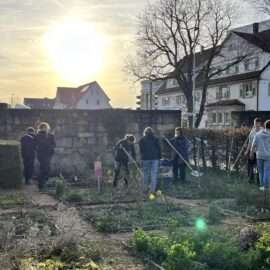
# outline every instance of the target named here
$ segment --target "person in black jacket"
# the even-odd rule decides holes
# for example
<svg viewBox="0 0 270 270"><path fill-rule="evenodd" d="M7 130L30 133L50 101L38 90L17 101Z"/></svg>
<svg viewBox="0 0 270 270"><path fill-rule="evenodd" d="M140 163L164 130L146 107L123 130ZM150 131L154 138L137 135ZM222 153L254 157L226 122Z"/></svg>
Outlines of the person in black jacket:
<svg viewBox="0 0 270 270"><path fill-rule="evenodd" d="M161 149L159 139L154 135L154 131L151 127L147 127L144 131L144 135L139 142L139 143L141 158L143 165L143 171L144 177L143 181L144 191L146 192L148 191L148 187L149 173L151 176L151 184L150 191L151 193L155 193L157 185L157 176L158 172L159 162L161 158Z"/></svg>
<svg viewBox="0 0 270 270"><path fill-rule="evenodd" d="M44 122L39 125L39 129L36 138L37 159L38 159L40 166L40 173L38 178L39 184L39 189L42 190L47 181L49 177L50 169L50 162L52 157L54 153L54 149L56 145L54 136L50 132L50 128L49 124Z"/></svg>
<svg viewBox="0 0 270 270"><path fill-rule="evenodd" d="M136 160L136 156L134 144L135 142L135 137L132 135L126 135L124 139L120 140L116 145L114 149L115 166L114 175L113 186L116 187L118 183L119 173L120 175L121 168L123 168L125 173L124 177L125 185L128 186L129 168L128 164L129 162L129 158L128 154L135 160Z"/></svg>
<svg viewBox="0 0 270 270"><path fill-rule="evenodd" d="M23 161L24 169L24 173L25 183L26 185L30 184L30 181L32 178L34 170L35 150L35 129L32 127L28 127L26 133L20 140L21 144L21 153Z"/></svg>
<svg viewBox="0 0 270 270"><path fill-rule="evenodd" d="M182 158L173 150L173 169L174 181L176 182L178 181L179 173L179 169L180 171L180 180L184 183L186 183L186 166L185 161L188 161L188 145L189 143L187 139L183 134L182 128L178 127L175 130L175 135L173 139L171 139L171 143L180 154Z"/></svg>

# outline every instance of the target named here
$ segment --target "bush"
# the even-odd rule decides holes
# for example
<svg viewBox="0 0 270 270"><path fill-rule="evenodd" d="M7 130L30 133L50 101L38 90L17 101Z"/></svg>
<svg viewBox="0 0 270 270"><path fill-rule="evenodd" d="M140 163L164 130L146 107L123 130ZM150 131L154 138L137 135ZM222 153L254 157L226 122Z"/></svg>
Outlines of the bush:
<svg viewBox="0 0 270 270"><path fill-rule="evenodd" d="M22 178L23 180L22 171L20 150L20 146L18 142L14 141L8 141L0 140L0 162L1 166L0 171L0 188L10 189L14 189L21 188L22 184Z"/></svg>
<svg viewBox="0 0 270 270"><path fill-rule="evenodd" d="M222 215L220 209L213 203L212 202L209 206L208 215L208 219L211 224L219 224L222 218Z"/></svg>

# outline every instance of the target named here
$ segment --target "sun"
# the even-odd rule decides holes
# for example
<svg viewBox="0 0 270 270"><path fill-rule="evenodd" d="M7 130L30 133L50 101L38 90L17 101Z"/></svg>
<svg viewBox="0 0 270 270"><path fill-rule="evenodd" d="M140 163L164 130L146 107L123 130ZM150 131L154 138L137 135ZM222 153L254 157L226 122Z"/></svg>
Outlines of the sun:
<svg viewBox="0 0 270 270"><path fill-rule="evenodd" d="M43 37L43 41L48 55L56 71L62 79L67 82L78 83L87 80L91 77L93 78L100 70L103 63L104 41L102 37L90 24L83 22L65 22L51 28Z"/></svg>

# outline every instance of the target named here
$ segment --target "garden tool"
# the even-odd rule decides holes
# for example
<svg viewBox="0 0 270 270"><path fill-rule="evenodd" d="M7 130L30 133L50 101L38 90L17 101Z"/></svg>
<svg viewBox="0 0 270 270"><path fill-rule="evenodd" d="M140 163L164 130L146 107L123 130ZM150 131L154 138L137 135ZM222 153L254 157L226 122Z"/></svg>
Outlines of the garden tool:
<svg viewBox="0 0 270 270"><path fill-rule="evenodd" d="M249 136L248 136L243 144L241 149L237 157L230 170L231 173L240 159L243 153L245 147L249 139Z"/></svg>
<svg viewBox="0 0 270 270"><path fill-rule="evenodd" d="M164 136L164 139L167 143L183 161L190 170L191 171L191 175L195 177L199 177L203 176L203 173L198 171L199 170L194 170L188 161L184 159L184 158L181 154L173 145L169 140L169 139Z"/></svg>
<svg viewBox="0 0 270 270"><path fill-rule="evenodd" d="M141 169L136 161L128 151L121 145L120 146L121 150L122 149L129 159L130 160L132 161L135 166L137 170L140 174L143 178L143 174L144 175Z"/></svg>

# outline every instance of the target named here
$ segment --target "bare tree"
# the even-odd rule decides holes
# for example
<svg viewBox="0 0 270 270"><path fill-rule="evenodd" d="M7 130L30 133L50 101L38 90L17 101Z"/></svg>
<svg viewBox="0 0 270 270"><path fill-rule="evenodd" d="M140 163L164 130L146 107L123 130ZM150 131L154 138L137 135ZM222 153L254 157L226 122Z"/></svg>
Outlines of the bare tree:
<svg viewBox="0 0 270 270"><path fill-rule="evenodd" d="M139 30L137 36L137 48L136 57L129 61L128 70L137 80L149 79L150 80L165 80L169 78L176 79L186 98L189 118L189 125L193 127L194 101L194 89L195 79L201 83L202 95L199 112L195 123L195 127L199 126L204 112L206 100L206 95L210 79L227 69L243 60L247 56L239 53L224 66L217 68L213 68L213 61L217 56L222 57L221 52L223 47L223 43L227 36L232 23L234 7L233 4L225 0L159 0L159 2L154 4L150 4L139 19ZM199 57L198 48L207 48L204 52L205 57Z"/></svg>
<svg viewBox="0 0 270 270"><path fill-rule="evenodd" d="M268 15L270 15L270 0L249 0L250 3L255 5L255 8L256 6L258 10Z"/></svg>

